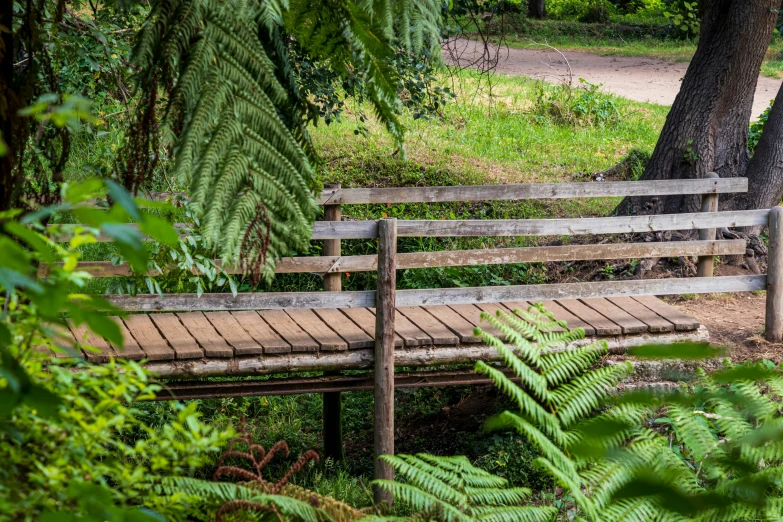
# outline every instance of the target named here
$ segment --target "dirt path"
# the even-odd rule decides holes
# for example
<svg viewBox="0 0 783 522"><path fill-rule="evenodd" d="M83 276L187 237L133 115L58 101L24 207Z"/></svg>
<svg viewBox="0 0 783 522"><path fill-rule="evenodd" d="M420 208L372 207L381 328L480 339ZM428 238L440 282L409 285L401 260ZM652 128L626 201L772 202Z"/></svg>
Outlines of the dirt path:
<svg viewBox="0 0 783 522"><path fill-rule="evenodd" d="M514 75L520 75L557 82L567 77L569 64L575 85L581 77L593 84L603 84L603 89L614 94L637 101L671 105L680 87L680 83L688 66L687 62L675 63L649 58L614 56L606 56L576 51L562 51L563 55L551 49L537 50L533 49L501 48L497 71ZM775 96L781 84L780 80L760 76L753 105L753 119L758 116ZM456 51L459 64L467 66L482 54L483 48L472 40L459 40L451 46Z"/></svg>

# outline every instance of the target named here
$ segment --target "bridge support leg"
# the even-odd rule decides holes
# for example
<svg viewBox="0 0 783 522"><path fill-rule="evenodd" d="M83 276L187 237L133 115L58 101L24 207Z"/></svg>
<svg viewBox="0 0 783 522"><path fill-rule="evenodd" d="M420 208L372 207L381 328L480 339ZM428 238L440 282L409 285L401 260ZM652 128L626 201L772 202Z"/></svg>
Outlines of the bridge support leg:
<svg viewBox="0 0 783 522"><path fill-rule="evenodd" d="M381 219L378 223L379 244L378 257L378 278L376 300L375 350L374 373L374 419L375 479L393 480L394 475L393 468L378 458L382 455L394 455L394 336L395 314L396 277L397 221L393 219ZM374 495L375 503L391 506L393 498L387 491L376 488Z"/></svg>
<svg viewBox="0 0 783 522"><path fill-rule="evenodd" d="M344 454L342 430L342 407L341 392L328 392L323 394L323 434L324 452L323 456L336 462L344 460ZM324 291L341 292L341 273L324 274ZM341 239L333 239L324 241L323 256L341 256ZM324 221L341 221L341 206L337 205L324 205ZM338 183L328 183L323 185L325 190L335 189L339 190L342 186Z"/></svg>
<svg viewBox="0 0 783 522"><path fill-rule="evenodd" d="M714 255L699 256L697 266L697 276L702 277L712 277L714 269ZM715 193L711 193L702 195L702 203L701 212L718 212L719 194ZM703 229L699 230L699 240L716 240L716 229ZM714 173L707 173L704 178L713 179L719 178L718 174Z"/></svg>
<svg viewBox="0 0 783 522"><path fill-rule="evenodd" d="M772 208L769 217L769 241L768 258L765 333L766 339L771 342L783 342L783 207L777 206Z"/></svg>

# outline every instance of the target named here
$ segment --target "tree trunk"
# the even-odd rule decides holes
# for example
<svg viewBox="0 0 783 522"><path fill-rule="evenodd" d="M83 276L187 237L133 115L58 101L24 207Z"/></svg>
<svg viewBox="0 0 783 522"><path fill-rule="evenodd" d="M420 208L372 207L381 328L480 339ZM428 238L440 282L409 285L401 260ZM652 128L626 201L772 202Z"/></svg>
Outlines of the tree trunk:
<svg viewBox="0 0 783 522"><path fill-rule="evenodd" d="M545 0L528 0L528 16L532 18L539 19L544 19L546 15L545 8Z"/></svg>
<svg viewBox="0 0 783 522"><path fill-rule="evenodd" d="M16 134L15 123L18 119L16 115L19 108L14 83L14 44L13 33L9 30L12 26L13 18L13 0L0 0L0 24L3 28L0 38L0 133L7 146L6 152L0 159L0 210L6 210L14 206L21 181L15 168L15 138Z"/></svg>
<svg viewBox="0 0 783 522"><path fill-rule="evenodd" d="M757 146L754 154L748 165L745 175L748 179L748 194L739 194L732 200L734 208L741 209L753 209L770 208L780 203L783 196L783 85L777 94Z"/></svg>
<svg viewBox="0 0 783 522"><path fill-rule="evenodd" d="M641 179L646 180L688 179L703 177L707 172L717 172L721 178L744 175L749 162L747 150L748 125L751 115L753 98L762 61L771 40L777 16L774 8L779 6L780 0L716 0L706 3L698 46L667 119L650 161ZM700 196L670 196L668 197L627 198L615 210L619 215L689 212L698 212L700 208Z"/></svg>

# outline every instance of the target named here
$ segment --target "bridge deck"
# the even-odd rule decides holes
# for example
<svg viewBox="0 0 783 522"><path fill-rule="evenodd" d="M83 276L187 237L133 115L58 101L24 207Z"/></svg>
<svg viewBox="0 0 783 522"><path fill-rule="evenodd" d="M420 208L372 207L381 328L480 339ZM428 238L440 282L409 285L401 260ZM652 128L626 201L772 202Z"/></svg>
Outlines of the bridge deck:
<svg viewBox="0 0 783 522"><path fill-rule="evenodd" d="M299 309L223 312L202 312L137 314L116 320L125 334L125 349L120 350L81 327L71 324L69 334L73 339L95 347L99 352L82 350L83 357L94 362L107 362L111 356L135 360L146 359L159 363L200 360L253 359L268 359L295 354L319 357L346 351L372 348L374 344L375 316L372 308L350 308L346 309ZM697 331L700 323L654 297L625 297L620 298L549 301L544 303L557 319L565 320L570 328L583 327L587 337L650 336ZM482 342L473 335L474 326L480 325L480 311L494 312L498 308L508 311L529 306L524 302L445 306L399 307L396 314L395 335L398 349L425 347L436 350L440 347L477 346ZM491 331L487 323L481 323L482 327Z"/></svg>

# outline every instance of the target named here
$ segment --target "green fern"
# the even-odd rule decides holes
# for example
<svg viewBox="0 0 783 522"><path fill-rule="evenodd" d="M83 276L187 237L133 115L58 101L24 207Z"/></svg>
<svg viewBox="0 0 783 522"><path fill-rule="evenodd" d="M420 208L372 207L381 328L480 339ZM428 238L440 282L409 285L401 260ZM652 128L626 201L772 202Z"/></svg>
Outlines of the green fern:
<svg viewBox="0 0 783 522"><path fill-rule="evenodd" d="M292 40L308 58L328 64L340 77L358 71L363 77L376 114L402 148L404 129L399 118L398 75L390 60L399 46L414 50L439 45L441 5L433 0L410 2L334 0L157 0L138 40L133 61L138 71L137 84L142 96L122 158L122 172L126 186L136 189L155 168L162 148L174 151L172 174L190 193L191 207L200 222L206 246L217 248L221 257L258 276L272 277L276 258L307 249L317 208L312 197L315 184L312 165L315 155L306 127L308 118L313 118L309 100L300 92L287 50ZM158 123L159 93L165 94L162 116Z"/></svg>
<svg viewBox="0 0 783 522"><path fill-rule="evenodd" d="M443 457L424 454L385 456L380 457L390 464L404 481L376 480L373 484L391 493L397 502L401 502L417 513L404 519L412 522L417 521L470 522L474 521L497 522L534 522L550 520L556 512L553 508L524 505L531 493L527 488L508 488L506 480L473 466L466 457ZM385 516L382 520L392 520Z"/></svg>
<svg viewBox="0 0 783 522"><path fill-rule="evenodd" d="M185 477L170 477L164 479L161 486L161 493L169 497L184 496L192 499L196 502L203 502L209 506L216 507L227 502L246 501L274 507L286 520L305 522L321 522L333 520L323 510L299 499L280 494L275 495L266 493L245 485L223 482L217 482ZM275 516L267 518L271 520L280 520Z"/></svg>
<svg viewBox="0 0 783 522"><path fill-rule="evenodd" d="M605 340L579 345L585 336L582 329L569 330L565 322L559 321L540 303L523 310L518 309L511 314L499 310L495 316L484 313L480 317L510 340L510 346L488 332L477 328L476 334L500 352L505 365L520 382L516 383L503 372L484 362L476 363L476 371L488 376L498 388L516 403L519 412L505 412L488 420L485 426L488 430L514 430L525 437L542 452L538 462L563 487L569 491L581 512L592 520L640 520L640 514L661 511L651 499L626 500L617 505L612 494L633 480L638 470L655 463L655 452L647 449L667 449L663 438L645 429L643 422L651 410L645 405L627 404L606 411L607 396L632 370L630 363L594 368L595 363L608 352Z"/></svg>
<svg viewBox="0 0 783 522"><path fill-rule="evenodd" d="M490 377L499 389L515 402L520 412L505 412L487 421L486 428L517 431L538 447L542 455L538 462L562 486L568 490L584 516L591 520L621 521L654 520L777 520L783 518L783 417L780 413L780 401L783 394L783 374L772 364L729 366L712 375L698 369L692 391L653 395L626 395L610 402L609 393L631 370L630 365L593 367L607 349L603 340L578 347L573 343L585 337L582 331L569 332L565 324L554 319L540 303L525 310L515 310L515 316L499 311L495 317L484 313L481 317L514 344L509 347L498 338L478 329L476 333L488 344L499 348L503 361L521 382L517 384L498 369L479 361L475 370ZM655 409L670 431L663 434L645 427Z"/></svg>

